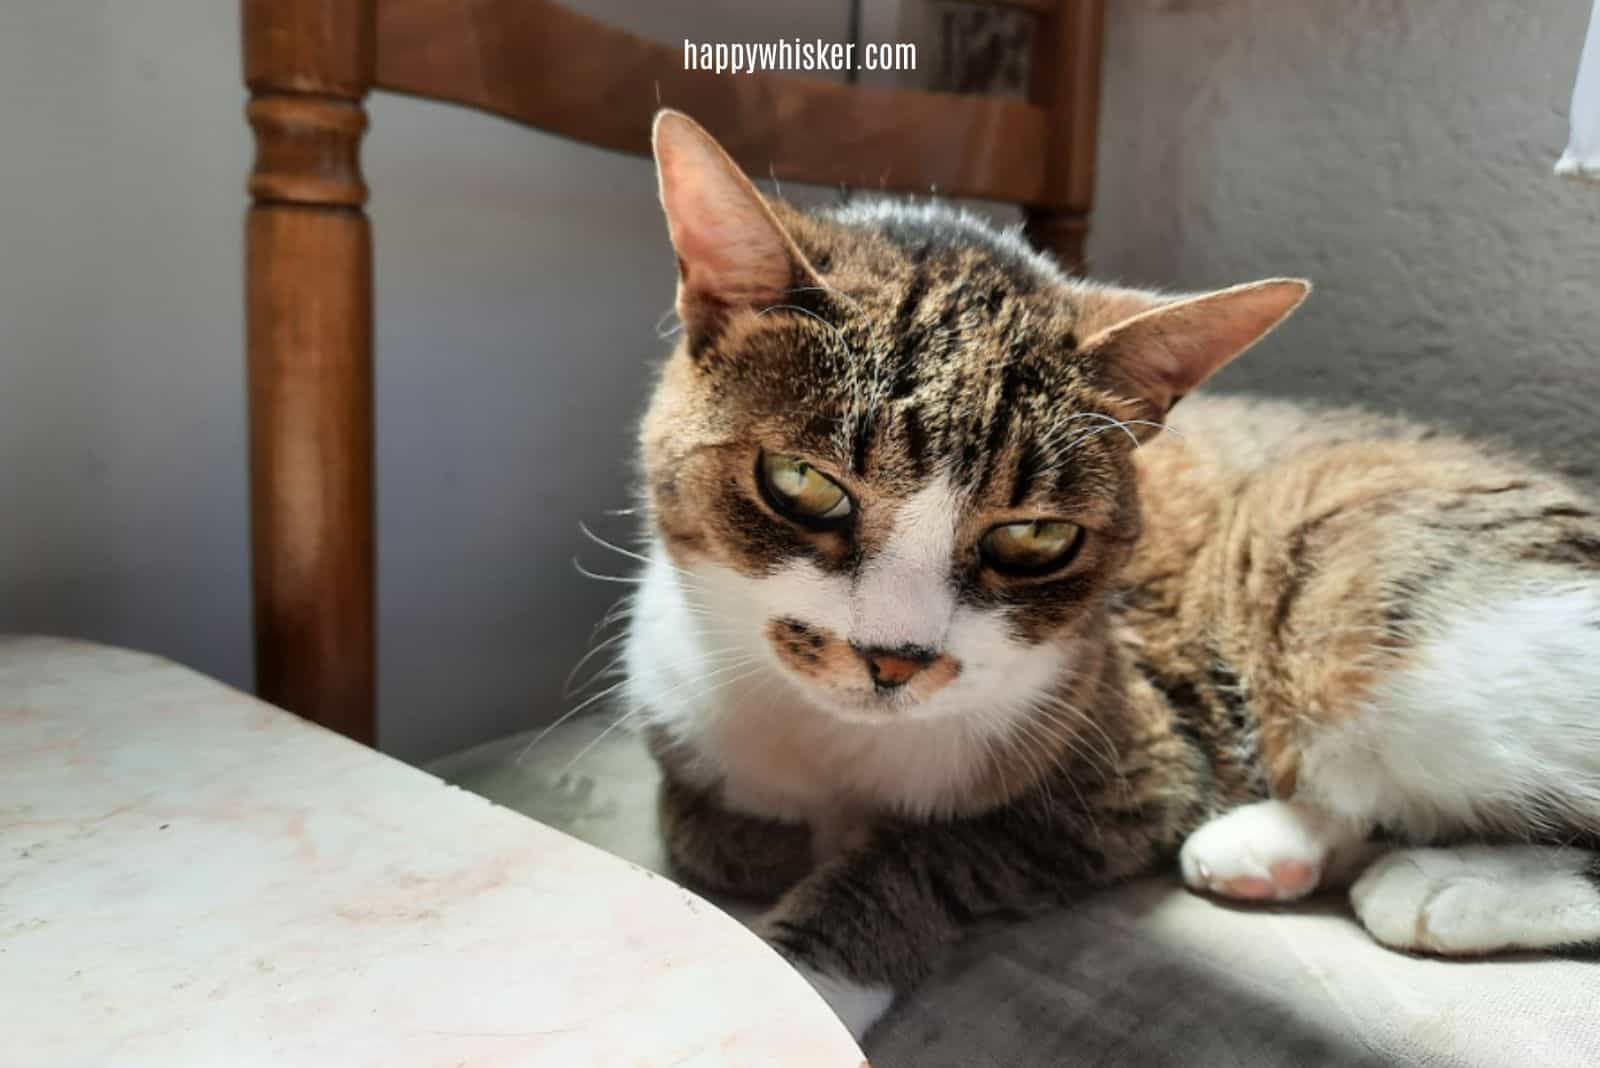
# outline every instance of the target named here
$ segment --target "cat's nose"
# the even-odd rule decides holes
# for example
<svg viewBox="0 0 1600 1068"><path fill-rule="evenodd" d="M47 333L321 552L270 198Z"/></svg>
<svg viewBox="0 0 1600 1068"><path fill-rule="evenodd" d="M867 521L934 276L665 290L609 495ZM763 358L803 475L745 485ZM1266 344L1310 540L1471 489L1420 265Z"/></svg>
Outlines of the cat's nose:
<svg viewBox="0 0 1600 1068"><path fill-rule="evenodd" d="M900 646L891 648L852 646L864 662L875 685L881 689L895 689L907 683L937 658L938 654L933 650L917 646Z"/></svg>

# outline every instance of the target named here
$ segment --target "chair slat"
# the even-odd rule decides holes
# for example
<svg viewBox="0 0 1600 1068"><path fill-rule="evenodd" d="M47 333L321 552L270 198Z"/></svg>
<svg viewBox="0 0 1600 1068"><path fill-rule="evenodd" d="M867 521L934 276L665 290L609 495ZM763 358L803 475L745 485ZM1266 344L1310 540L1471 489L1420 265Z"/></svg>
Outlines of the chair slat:
<svg viewBox="0 0 1600 1068"><path fill-rule="evenodd" d="M1060 5L1060 0L963 0L963 2L974 4L978 6L1007 7L1022 9L1040 16L1048 16L1056 11Z"/></svg>
<svg viewBox="0 0 1600 1068"><path fill-rule="evenodd" d="M683 49L642 38L544 0L386 0L379 4L376 84L379 88L473 107L551 132L622 151L647 153L650 122L659 105L678 107L706 126L750 173L800 181L994 199L1053 207L1047 180L1048 115L1043 108L1013 99L846 86L818 79L783 75L734 75L685 70ZM826 131L826 136L806 137L807 129Z"/></svg>

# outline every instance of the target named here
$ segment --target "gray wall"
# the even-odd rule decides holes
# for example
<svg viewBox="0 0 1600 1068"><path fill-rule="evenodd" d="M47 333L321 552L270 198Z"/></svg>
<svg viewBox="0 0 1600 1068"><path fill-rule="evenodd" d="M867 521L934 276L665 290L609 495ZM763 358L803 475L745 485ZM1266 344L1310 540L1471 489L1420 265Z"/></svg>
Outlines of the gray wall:
<svg viewBox="0 0 1600 1068"><path fill-rule="evenodd" d="M1097 272L1190 289L1276 274L1304 274L1319 288L1287 327L1220 377L1217 385L1394 409L1546 449L1571 470L1593 476L1600 464L1600 188L1553 177L1550 171L1566 140L1568 106L1591 0L1419 0L1328 3L1303 0L1116 0L1111 9L1100 192L1092 250Z"/></svg>
<svg viewBox="0 0 1600 1068"><path fill-rule="evenodd" d="M1239 0L1116 0L1112 7L1100 208L1092 251L1100 270L1129 280L1197 287L1273 273L1306 272L1321 288L1297 322L1225 377L1224 385L1391 405L1557 447L1575 465L1595 458L1600 192L1551 180L1588 0L1544 0L1526 5L1438 0L1333 5ZM246 688L250 679L239 245L249 147L241 117L235 5L195 0L54 4L0 0L0 5L0 629L75 634L157 651ZM628 504L630 438L673 277L647 165L437 105L377 97L366 155L377 241L382 745L417 759L548 719L593 620L622 588L579 579L570 557L615 574L627 568L579 536L578 520L620 537L629 527L604 512ZM580 7L670 41L845 35L845 0L779 13L729 0L591 0Z"/></svg>
<svg viewBox="0 0 1600 1068"><path fill-rule="evenodd" d="M244 179L250 160L238 63L237 4L198 0L48 3L0 0L0 556L0 629L70 634L156 651L247 689L251 683L240 266ZM625 587L580 578L570 560L617 575L630 565L583 540L578 520L619 539L632 527L604 513L629 504L632 430L658 352L657 321L671 305L673 270L648 164L440 105L375 96L364 154L376 241L381 746L415 760L548 720L561 706L560 687L602 611ZM846 36L847 0L755 12L737 0L589 0L572 6L663 40Z"/></svg>
<svg viewBox="0 0 1600 1068"><path fill-rule="evenodd" d="M166 0L161 4L0 1L0 628L85 636L159 651L237 684L249 677L239 251L246 144L237 78L235 6L202 0Z"/></svg>

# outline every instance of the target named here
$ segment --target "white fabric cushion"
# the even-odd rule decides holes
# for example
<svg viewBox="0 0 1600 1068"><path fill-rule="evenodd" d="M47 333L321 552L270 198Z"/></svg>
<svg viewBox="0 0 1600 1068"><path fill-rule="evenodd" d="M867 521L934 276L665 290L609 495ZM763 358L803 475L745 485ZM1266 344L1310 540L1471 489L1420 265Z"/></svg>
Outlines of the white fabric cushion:
<svg viewBox="0 0 1600 1068"><path fill-rule="evenodd" d="M876 1068L1107 1065L1353 1065L1592 1066L1600 1064L1600 966L1587 959L1530 956L1466 962L1405 956L1378 946L1359 928L1339 894L1291 907L1234 907L1192 895L1178 887L1175 874L1093 896L1078 907L1022 924L996 928L967 941L933 980L892 1009L865 1044ZM507 739L442 761L434 772L654 870L665 871L653 811L656 771L638 739L616 730L573 761L599 734L595 723L564 727L528 751L528 736Z"/></svg>

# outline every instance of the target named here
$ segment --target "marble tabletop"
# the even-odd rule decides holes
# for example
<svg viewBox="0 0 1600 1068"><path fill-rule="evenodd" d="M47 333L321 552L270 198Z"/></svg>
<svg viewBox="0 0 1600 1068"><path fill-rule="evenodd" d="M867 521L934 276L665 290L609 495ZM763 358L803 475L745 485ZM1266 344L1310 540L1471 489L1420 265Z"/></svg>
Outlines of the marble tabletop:
<svg viewBox="0 0 1600 1068"><path fill-rule="evenodd" d="M798 975L733 919L671 882L160 658L80 642L0 637L0 1060L15 1065L644 1065L859 1066L865 1062L850 1036Z"/></svg>

